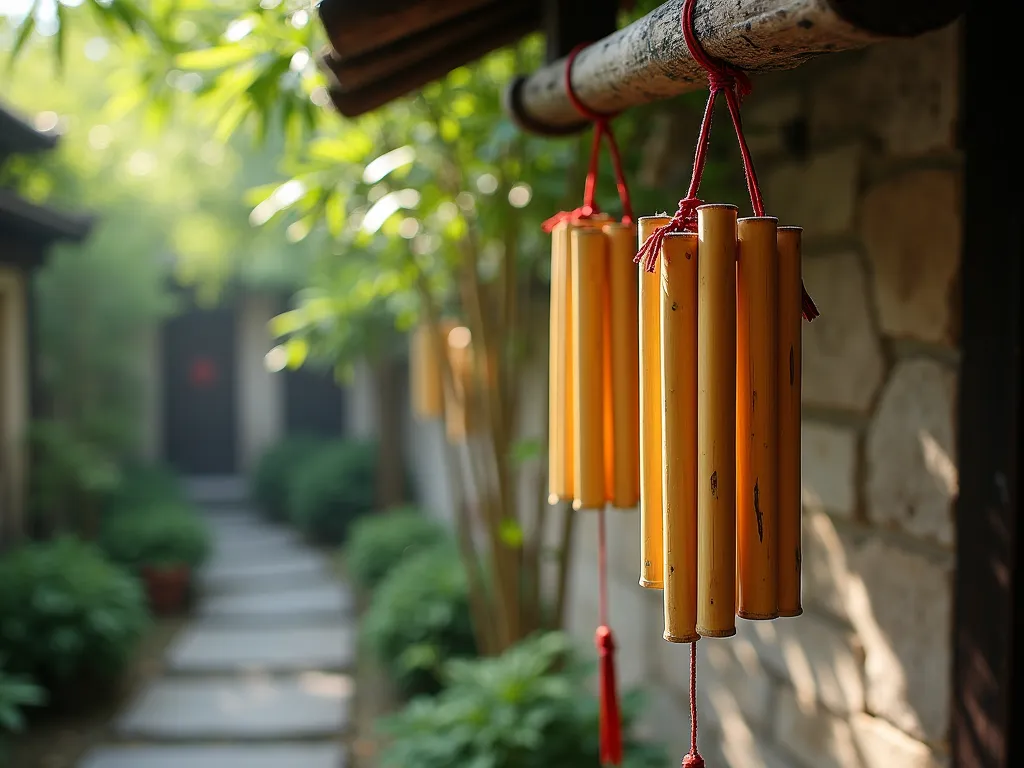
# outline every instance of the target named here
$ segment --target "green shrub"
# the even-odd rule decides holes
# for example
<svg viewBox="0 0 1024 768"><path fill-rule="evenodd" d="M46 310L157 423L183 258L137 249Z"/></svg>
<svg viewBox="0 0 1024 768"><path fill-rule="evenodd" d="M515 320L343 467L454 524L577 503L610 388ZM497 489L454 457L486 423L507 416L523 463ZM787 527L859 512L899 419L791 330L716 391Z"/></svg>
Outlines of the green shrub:
<svg viewBox="0 0 1024 768"><path fill-rule="evenodd" d="M475 655L476 649L470 615L466 574L458 554L452 546L441 545L425 551L403 562L390 572L374 593L363 621L363 642L387 669L400 692L407 696L436 692L441 688L440 671L444 663L452 658Z"/></svg>
<svg viewBox="0 0 1024 768"><path fill-rule="evenodd" d="M187 565L194 568L202 564L208 556L211 546L210 535L204 520L189 506L171 501L141 507L132 514L117 514L109 516L105 522L99 544L111 560L119 565L135 570L144 566L162 566Z"/></svg>
<svg viewBox="0 0 1024 768"><path fill-rule="evenodd" d="M107 506L108 511L116 513L124 511L131 512L141 508L169 502L184 502L185 492L180 480L175 472L165 465L133 462L123 468L120 483L113 493Z"/></svg>
<svg viewBox="0 0 1024 768"><path fill-rule="evenodd" d="M14 675L7 673L4 669L5 660L0 657L0 740L7 733L18 733L24 726L24 716L23 712L24 708L39 706L45 703L46 698L45 691L28 677L23 675Z"/></svg>
<svg viewBox="0 0 1024 768"><path fill-rule="evenodd" d="M353 524L345 551L345 560L348 573L356 584L367 590L374 590L389 572L407 559L450 538L443 526L427 517L415 507L398 507L360 519Z"/></svg>
<svg viewBox="0 0 1024 768"><path fill-rule="evenodd" d="M311 540L328 544L339 544L345 541L351 523L357 518L373 510L375 504L377 453L374 443L360 441L332 441L316 452L298 469L293 478L289 499L292 520Z"/></svg>
<svg viewBox="0 0 1024 768"><path fill-rule="evenodd" d="M534 636L495 658L453 661L445 665L449 686L433 699L420 698L408 704L404 710L383 722L393 740L383 759L383 765L405 768L448 768L452 766L486 766L490 768L599 768L599 710L597 701L584 687L589 669L573 658L567 638L559 632ZM668 764L661 748L639 743L628 739L629 727L639 710L640 699L634 693L623 699L623 725L626 737L624 765L630 768L651 768Z"/></svg>
<svg viewBox="0 0 1024 768"><path fill-rule="evenodd" d="M309 435L295 435L283 439L266 450L257 462L250 480L250 492L252 497L266 516L273 520L283 521L289 518L289 497L292 480L297 472L326 442L321 438Z"/></svg>
<svg viewBox="0 0 1024 768"><path fill-rule="evenodd" d="M11 673L29 675L49 690L60 689L68 684L105 686L116 680L131 657L147 623L145 601L138 582L128 573L108 561L94 545L67 538L52 542L33 544L7 554L0 562L0 637Z"/></svg>

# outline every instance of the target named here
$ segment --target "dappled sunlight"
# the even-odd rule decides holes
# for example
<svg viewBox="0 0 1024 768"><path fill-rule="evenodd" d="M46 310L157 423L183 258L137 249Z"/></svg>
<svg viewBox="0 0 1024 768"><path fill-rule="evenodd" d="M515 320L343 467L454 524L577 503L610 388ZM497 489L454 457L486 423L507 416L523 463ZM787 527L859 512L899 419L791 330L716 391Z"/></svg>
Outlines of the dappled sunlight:
<svg viewBox="0 0 1024 768"><path fill-rule="evenodd" d="M958 471L953 459L931 433L926 430L920 429L918 435L926 468L932 476L941 490L950 498L955 498L959 490L959 480Z"/></svg>
<svg viewBox="0 0 1024 768"><path fill-rule="evenodd" d="M318 697L339 699L351 696L354 689L354 684L352 678L343 675L320 672L304 672L299 679L300 690Z"/></svg>

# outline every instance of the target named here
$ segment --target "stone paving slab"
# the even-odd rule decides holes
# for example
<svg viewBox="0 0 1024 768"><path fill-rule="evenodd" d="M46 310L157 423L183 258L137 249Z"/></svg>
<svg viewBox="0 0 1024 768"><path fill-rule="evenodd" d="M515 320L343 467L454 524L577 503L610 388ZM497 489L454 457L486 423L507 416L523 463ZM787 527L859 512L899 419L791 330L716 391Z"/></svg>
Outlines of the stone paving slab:
<svg viewBox="0 0 1024 768"><path fill-rule="evenodd" d="M337 737L348 723L353 682L348 676L316 672L309 672L287 678L253 674L243 677L219 679L164 679L152 684L115 724L116 733L123 738L157 741L244 741L296 740Z"/></svg>
<svg viewBox="0 0 1024 768"><path fill-rule="evenodd" d="M222 621L248 624L255 623L274 623L307 619L337 619L352 612L354 600L350 590L326 576L322 584L303 587L270 591L228 593L209 596L202 604L198 612L201 617Z"/></svg>
<svg viewBox="0 0 1024 768"><path fill-rule="evenodd" d="M291 548L302 545L300 536L294 531L270 528L241 528L235 532L214 531L215 544L214 552L244 552L248 554L264 550L272 550L279 547Z"/></svg>
<svg viewBox="0 0 1024 768"><path fill-rule="evenodd" d="M231 589L248 589L257 590L286 587L299 583L317 582L331 575L326 558L307 550L303 552L289 553L284 556L258 560L254 562L249 560L221 560L204 569L200 577L204 590L221 591Z"/></svg>
<svg viewBox="0 0 1024 768"><path fill-rule="evenodd" d="M176 673L233 673L249 671L261 671L278 673L308 670L337 671L352 668L355 659L356 639L354 629L345 626L295 627L267 627L259 630L212 627L201 623L184 631L169 649L167 658L168 668Z"/></svg>
<svg viewBox="0 0 1024 768"><path fill-rule="evenodd" d="M345 768L347 762L343 748L335 745L296 745L224 746L116 746L100 748L89 755L79 768Z"/></svg>

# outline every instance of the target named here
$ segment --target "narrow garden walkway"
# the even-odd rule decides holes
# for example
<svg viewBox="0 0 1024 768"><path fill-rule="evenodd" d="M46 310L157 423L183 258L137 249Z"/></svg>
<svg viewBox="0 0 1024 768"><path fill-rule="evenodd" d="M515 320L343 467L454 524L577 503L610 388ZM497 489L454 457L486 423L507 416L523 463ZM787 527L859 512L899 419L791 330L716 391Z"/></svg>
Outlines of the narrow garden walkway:
<svg viewBox="0 0 1024 768"><path fill-rule="evenodd" d="M237 507L209 506L208 518L216 541L214 554L200 581L200 601L193 618L168 649L162 676L146 687L112 726L110 742L88 754L78 768L340 768L346 765L344 738L350 718L353 682L348 674L355 662L354 606L350 591L338 581L327 559L301 542L293 532L270 525Z"/></svg>

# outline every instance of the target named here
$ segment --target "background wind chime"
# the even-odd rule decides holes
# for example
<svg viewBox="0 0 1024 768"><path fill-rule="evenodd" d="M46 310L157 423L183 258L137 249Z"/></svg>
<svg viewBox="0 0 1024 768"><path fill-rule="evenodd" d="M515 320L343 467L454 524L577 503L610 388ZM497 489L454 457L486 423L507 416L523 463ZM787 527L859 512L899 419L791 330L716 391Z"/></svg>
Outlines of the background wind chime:
<svg viewBox="0 0 1024 768"><path fill-rule="evenodd" d="M572 64L582 45L567 57L565 83L569 98L579 112L595 126L582 207L552 216L543 227L552 234L550 317L549 402L549 502L571 502L574 510L593 510L598 516L599 623L595 638L600 660L600 752L602 764L621 765L623 754L621 727L614 666L614 642L609 622L605 528L605 505L628 510L639 502L638 416L637 399L638 338L636 332L638 316L637 274L633 260L636 234L630 200L618 148L608 122L613 116L594 113L578 100L571 85ZM619 222L598 210L595 199L601 141L606 140L615 173L623 214Z"/></svg>
<svg viewBox="0 0 1024 768"><path fill-rule="evenodd" d="M766 215L740 120L739 102L751 89L746 75L708 56L698 44L693 27L694 0L683 5L682 28L692 57L708 71L710 92L700 130L690 185L674 216L643 217L639 223L640 335L641 586L664 589L665 641L691 644L691 748L683 768L699 768L705 764L697 747L696 686L696 641L702 637L726 638L736 633L736 618L767 620L801 614L800 398L801 394L801 316L810 322L818 313L801 280L801 230ZM707 153L713 111L718 95L723 93L740 146L754 217L740 218L733 204L704 204L697 195Z"/></svg>

